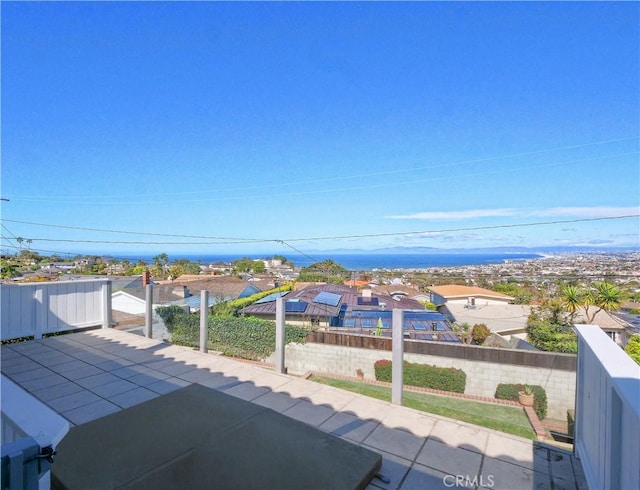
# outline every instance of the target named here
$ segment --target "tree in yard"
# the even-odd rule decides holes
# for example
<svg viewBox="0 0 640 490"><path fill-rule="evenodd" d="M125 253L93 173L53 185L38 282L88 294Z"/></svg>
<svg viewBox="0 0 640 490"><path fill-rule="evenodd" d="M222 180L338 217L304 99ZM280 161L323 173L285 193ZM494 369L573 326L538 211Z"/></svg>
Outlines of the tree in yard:
<svg viewBox="0 0 640 490"><path fill-rule="evenodd" d="M168 255L165 252L160 254L153 257L154 265L154 272L163 279L165 278L166 267L169 261Z"/></svg>
<svg viewBox="0 0 640 490"><path fill-rule="evenodd" d="M563 305L568 313L569 311L569 322L573 322L573 319L584 303L585 295L581 289L574 285L566 285L561 290Z"/></svg>
<svg viewBox="0 0 640 490"><path fill-rule="evenodd" d="M538 308L533 309L527 320L527 341L539 349L545 351L572 353L577 352L577 341L576 334L570 326L566 316L565 308L561 300L554 299L546 302Z"/></svg>
<svg viewBox="0 0 640 490"><path fill-rule="evenodd" d="M606 282L599 282L594 284L595 291L594 298L594 303L596 307L606 311L611 311L619 309L623 299L623 293L618 287L613 284Z"/></svg>

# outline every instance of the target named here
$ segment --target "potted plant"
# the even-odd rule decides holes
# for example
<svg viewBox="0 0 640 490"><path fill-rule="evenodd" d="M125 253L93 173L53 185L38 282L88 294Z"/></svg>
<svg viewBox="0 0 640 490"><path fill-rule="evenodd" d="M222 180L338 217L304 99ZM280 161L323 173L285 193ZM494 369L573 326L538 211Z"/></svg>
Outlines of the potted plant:
<svg viewBox="0 0 640 490"><path fill-rule="evenodd" d="M534 400L534 395L533 388L528 385L524 385L519 393L519 403L524 406L533 406Z"/></svg>

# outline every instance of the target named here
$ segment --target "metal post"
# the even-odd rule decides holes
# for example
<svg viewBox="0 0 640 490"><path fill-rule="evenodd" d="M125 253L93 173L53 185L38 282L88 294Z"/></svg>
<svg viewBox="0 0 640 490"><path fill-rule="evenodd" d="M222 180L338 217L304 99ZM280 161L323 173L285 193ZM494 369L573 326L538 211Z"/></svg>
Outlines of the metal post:
<svg viewBox="0 0 640 490"><path fill-rule="evenodd" d="M393 309L392 314L392 403L398 405L402 405L403 383L403 344L404 340L403 323L404 311L400 309Z"/></svg>
<svg viewBox="0 0 640 490"><path fill-rule="evenodd" d="M200 309L200 352L207 353L208 351L208 290L201 290Z"/></svg>
<svg viewBox="0 0 640 490"><path fill-rule="evenodd" d="M144 336L148 338L152 338L152 332L153 296L153 284L147 284L145 292L145 302L146 300L145 309L145 321Z"/></svg>
<svg viewBox="0 0 640 490"><path fill-rule="evenodd" d="M275 371L281 373L286 373L285 360L285 350L284 346L285 332L285 309L284 298L280 297L276 299L276 338L275 361Z"/></svg>

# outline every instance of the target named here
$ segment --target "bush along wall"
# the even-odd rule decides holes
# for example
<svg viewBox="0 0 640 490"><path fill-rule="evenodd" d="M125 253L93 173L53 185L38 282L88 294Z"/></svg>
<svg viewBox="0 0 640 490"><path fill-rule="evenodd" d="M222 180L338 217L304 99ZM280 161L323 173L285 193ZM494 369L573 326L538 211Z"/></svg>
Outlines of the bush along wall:
<svg viewBox="0 0 640 490"><path fill-rule="evenodd" d="M446 368L414 363L405 362L403 364L403 383L407 385L453 392L464 393L466 384L466 373L460 369L452 368ZM374 363L375 376L378 381L392 382L392 362L388 360L379 360Z"/></svg>
<svg viewBox="0 0 640 490"><path fill-rule="evenodd" d="M260 360L269 356L275 349L275 322L251 317L240 318L234 317L209 316L208 321L208 345L209 349L221 352L225 355L254 360ZM159 312L171 334L171 340L174 344L198 347L200 338L200 315L185 313L172 308L168 308ZM293 342L302 344L309 331L301 327L285 325L285 344Z"/></svg>
<svg viewBox="0 0 640 490"><path fill-rule="evenodd" d="M534 401L533 408L540 420L542 420L546 417L547 411L547 400L546 391L540 385L529 385L533 389L534 397ZM518 402L519 393L523 390L524 384L498 384L494 397L498 399L502 399L514 401Z"/></svg>

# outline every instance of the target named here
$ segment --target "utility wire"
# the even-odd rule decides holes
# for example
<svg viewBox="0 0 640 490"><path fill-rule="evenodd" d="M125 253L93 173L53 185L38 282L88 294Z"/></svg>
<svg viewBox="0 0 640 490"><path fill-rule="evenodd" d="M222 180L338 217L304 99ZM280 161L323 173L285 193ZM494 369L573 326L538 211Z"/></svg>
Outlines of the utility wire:
<svg viewBox="0 0 640 490"><path fill-rule="evenodd" d="M17 240L17 238L4 224L0 225L12 236L14 240ZM15 249L20 251L21 249L16 245L10 244L12 243L7 243L13 248L15 248ZM8 241L9 242L11 240L5 237L1 237Z"/></svg>
<svg viewBox="0 0 640 490"><path fill-rule="evenodd" d="M148 236L153 236L181 238L191 238L215 240L237 240L237 241L250 243L256 241L263 241L260 239L225 237L206 236L200 235L171 234L148 232L142 232L118 230L95 228L64 225L50 224L34 222L15 220L0 218L0 221L4 221L13 223L64 229L110 233L135 235Z"/></svg>
<svg viewBox="0 0 640 490"><path fill-rule="evenodd" d="M155 245L209 245L258 243L273 243L335 240L365 238L417 235L450 232L473 231L542 226L560 224L566 224L635 218L639 218L640 214L631 214L629 215L574 219L566 220L558 220L537 222L467 227L413 231L378 233L350 235L326 236L281 239L269 238L242 239L226 238L216 238L216 240L227 240L212 242L202 241L198 242L188 241L135 241L101 240L64 239L42 238L33 238L33 240L48 242L128 244ZM163 235L184 238L184 235ZM291 247L290 243L285 243L287 246ZM59 228L68 228L63 225ZM56 227L56 225L46 225Z"/></svg>

